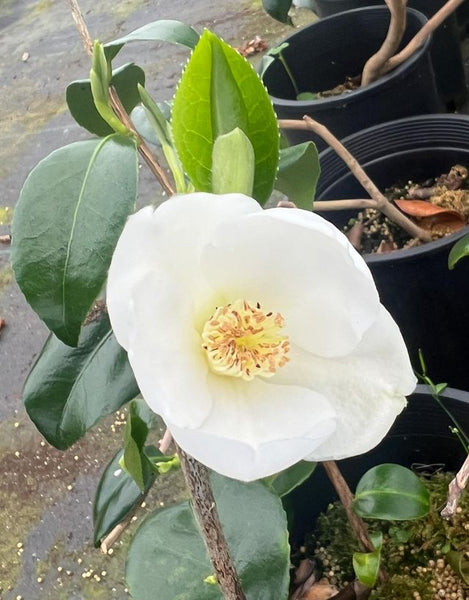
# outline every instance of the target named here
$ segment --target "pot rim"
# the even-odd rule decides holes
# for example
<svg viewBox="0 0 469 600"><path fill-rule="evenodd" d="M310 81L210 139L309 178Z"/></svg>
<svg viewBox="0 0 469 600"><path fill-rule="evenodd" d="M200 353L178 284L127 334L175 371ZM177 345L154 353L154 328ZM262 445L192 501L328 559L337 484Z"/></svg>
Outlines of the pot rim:
<svg viewBox="0 0 469 600"><path fill-rule="evenodd" d="M469 224L454 233L434 241L426 243L412 248L402 249L383 254L371 253L361 254L367 263L379 264L391 261L404 261L411 260L420 256L425 253L432 254L448 248L448 253L450 248L460 239L469 233ZM423 123L427 122L430 123L436 120L443 120L457 124L459 122L465 122L469 125L469 115L457 114L436 113L427 115L417 115L394 120L372 126L349 135L340 141L347 147L347 142L359 139L365 135L373 137L374 131L379 131L381 136L383 128L390 129L402 125L403 127L410 122ZM329 147L320 153L319 157L321 165L321 156L335 154L334 150ZM433 148L440 142L434 142L430 141L425 145L429 149ZM372 158L366 159L365 165L372 162ZM451 148L450 143L445 143L443 147ZM389 154L390 155L395 153L397 149L393 149ZM339 177L344 177L345 173ZM321 214L324 216L324 210ZM469 152L469 144L467 149ZM327 190L329 186L324 189Z"/></svg>
<svg viewBox="0 0 469 600"><path fill-rule="evenodd" d="M317 107L339 105L352 100L359 99L365 94L373 94L374 90L391 84L395 78L399 78L403 71L415 68L417 62L420 58L429 48L433 36L430 34L425 41L412 55L399 66L363 88L351 91L349 93L321 99L311 100L293 100L282 98L269 94L274 104L280 104L286 107L303 107L306 109L313 101ZM367 12L389 12L388 6L369 6L341 12L321 19L305 27L281 40L278 45L285 43L289 43L292 38L301 34L305 31L336 19L338 20L344 18L344 15ZM426 16L418 10L407 7L407 12L414 15L421 23L421 28L428 20ZM268 72L270 64L264 74Z"/></svg>

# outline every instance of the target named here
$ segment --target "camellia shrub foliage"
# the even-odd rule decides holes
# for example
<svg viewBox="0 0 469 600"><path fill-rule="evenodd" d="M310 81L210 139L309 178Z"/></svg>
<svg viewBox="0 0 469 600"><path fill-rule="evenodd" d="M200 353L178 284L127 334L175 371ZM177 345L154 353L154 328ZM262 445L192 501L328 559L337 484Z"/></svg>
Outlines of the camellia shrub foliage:
<svg viewBox="0 0 469 600"><path fill-rule="evenodd" d="M210 31L198 32L176 21L157 21L109 44L94 43L90 78L71 83L66 90L70 113L92 136L56 150L37 165L26 180L14 215L12 261L19 287L51 333L23 388L26 411L47 441L61 450L69 447L102 417L128 405L124 446L105 469L94 500L95 545L135 508L157 477L180 464L178 454L167 454L148 442L153 412L161 416L178 447L213 471L211 483L223 530L247 599L287 599L290 563L287 522L281 499L312 472L315 461L332 460L365 452L381 441L416 384L400 331L380 302L368 267L342 234L311 210L320 165L314 143L280 148L278 125L270 100L256 72L244 58ZM189 502L151 513L138 530L129 550L126 579L134 600L212 600L223 595ZM148 38L186 45L191 54L170 108L170 115L147 94L143 69L132 63L114 67L123 44ZM171 197L156 209L149 205L136 212L139 154ZM275 189L288 196L297 208L263 208ZM156 143L171 172L171 182L153 156Z"/></svg>

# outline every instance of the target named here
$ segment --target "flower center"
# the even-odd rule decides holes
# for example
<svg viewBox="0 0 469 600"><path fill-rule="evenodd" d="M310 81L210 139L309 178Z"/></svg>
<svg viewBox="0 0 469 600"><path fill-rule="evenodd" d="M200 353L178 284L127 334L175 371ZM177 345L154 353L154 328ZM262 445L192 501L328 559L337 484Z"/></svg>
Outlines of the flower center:
<svg viewBox="0 0 469 600"><path fill-rule="evenodd" d="M211 368L216 372L226 375L241 377L245 380L251 380L257 375L268 377L274 375L277 369L283 366L289 361L288 354L290 347L288 337L279 333L284 324L284 318L280 313L264 312L258 302L255 306L244 300L240 299L223 307L217 307L214 313L205 324L201 335L202 339L202 346L206 352Z"/></svg>

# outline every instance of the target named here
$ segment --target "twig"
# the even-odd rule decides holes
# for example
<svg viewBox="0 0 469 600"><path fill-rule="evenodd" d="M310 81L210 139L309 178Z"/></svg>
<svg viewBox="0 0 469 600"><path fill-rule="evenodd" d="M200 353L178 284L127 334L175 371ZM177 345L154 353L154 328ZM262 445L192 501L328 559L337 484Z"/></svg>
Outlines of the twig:
<svg viewBox="0 0 469 600"><path fill-rule="evenodd" d="M340 199L342 200L320 201L314 201L314 211L335 211L351 209L358 209L377 208L377 203L372 199Z"/></svg>
<svg viewBox="0 0 469 600"><path fill-rule="evenodd" d="M208 469L182 450L178 448L182 470L191 495L194 512L204 538L220 589L226 600L246 600L241 584L229 551L219 518L209 479Z"/></svg>
<svg viewBox="0 0 469 600"><path fill-rule="evenodd" d="M116 90L111 85L110 90L110 97L112 106L116 114L128 129L133 132L137 139L139 151L150 169L155 176L166 193L170 196L174 195L175 191L168 180L164 171L144 141L138 133L130 118L121 102Z"/></svg>
<svg viewBox="0 0 469 600"><path fill-rule="evenodd" d="M469 454L465 460L461 468L456 475L454 479L450 482L448 496L446 505L440 514L445 519L450 519L455 514L461 494L465 488L469 479Z"/></svg>
<svg viewBox="0 0 469 600"><path fill-rule="evenodd" d="M115 543L131 522L133 517L133 510L132 513L125 519L116 525L106 537L102 540L100 545L100 549L103 554L108 554L109 550Z"/></svg>
<svg viewBox="0 0 469 600"><path fill-rule="evenodd" d="M352 510L353 495L347 483L343 477L335 461L324 461L322 464L326 472L329 479L334 487L345 510L349 522L354 532L356 538L363 552L370 552L374 551L374 547L369 537L367 527L364 521ZM385 581L387 577L383 569L380 567L379 576L380 581Z"/></svg>
<svg viewBox="0 0 469 600"><path fill-rule="evenodd" d="M364 600L370 596L372 589L358 581L353 581L342 589L335 595L330 598L330 600Z"/></svg>
<svg viewBox="0 0 469 600"><path fill-rule="evenodd" d="M397 54L390 58L383 66L380 74L382 75L396 68L406 60L419 48L424 44L428 36L446 20L455 9L466 0L448 0L425 24L403 49Z"/></svg>
<svg viewBox="0 0 469 600"><path fill-rule="evenodd" d="M383 66L394 54L397 50L401 42L406 26L406 8L407 0L386 0L390 11L390 23L386 37L380 49L372 56L367 61L363 69L361 81L361 87L365 86L380 78Z"/></svg>
<svg viewBox="0 0 469 600"><path fill-rule="evenodd" d="M164 434L162 438L159 442L159 449L161 453L165 454L168 450L173 440L173 438L171 433L169 429L166 429Z"/></svg>
<svg viewBox="0 0 469 600"><path fill-rule="evenodd" d="M170 196L176 192L169 182L164 171L144 141L136 130L120 100L115 90L111 86L110 95L111 105L115 113L132 133L136 136L139 152L164 190ZM83 44L84 48L88 55L92 55L93 43L79 6L77 0L68 0L71 7L72 15Z"/></svg>
<svg viewBox="0 0 469 600"><path fill-rule="evenodd" d="M327 128L308 116L304 116L302 120L279 120L279 127L287 129L299 129L308 130L320 136L338 155L346 164L352 173L362 186L368 193L374 201L376 205L372 204L370 206L379 210L384 214L392 221L404 229L412 237L416 237L426 242L431 241L431 234L419 227L406 216L397 209L379 190L368 176L355 158Z"/></svg>

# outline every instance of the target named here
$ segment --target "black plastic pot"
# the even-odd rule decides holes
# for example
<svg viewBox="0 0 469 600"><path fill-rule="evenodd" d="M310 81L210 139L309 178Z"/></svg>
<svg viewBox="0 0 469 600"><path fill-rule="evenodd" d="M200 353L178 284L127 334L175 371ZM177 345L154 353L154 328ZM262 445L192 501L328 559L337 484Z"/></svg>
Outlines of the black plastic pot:
<svg viewBox="0 0 469 600"><path fill-rule="evenodd" d="M340 138L375 124L411 115L439 112L440 107L429 52L430 39L406 62L368 86L337 96L309 101L297 101L293 86L280 60L274 60L265 71L263 79L270 94L278 117L282 119L301 119L306 113L323 124ZM288 47L284 49L283 55L293 74L300 91L319 91L331 89L336 85L344 82L346 77L360 74L365 62L380 46L387 32L389 21L389 9L376 6L341 13L318 21L287 38ZM402 45L407 43L426 21L425 15L408 8L407 26ZM321 150L326 146L318 137L303 131L287 130L286 134L291 144L313 139Z"/></svg>
<svg viewBox="0 0 469 600"><path fill-rule="evenodd" d="M466 84L461 49L459 41L459 27L456 13L452 13L434 33L431 48L431 57L436 79L437 88L443 103L451 110L462 105L466 97ZM315 0L317 14L321 17L326 17L341 12L372 5L383 5L385 0ZM408 6L422 12L428 19L432 16L445 4L446 0L408 0Z"/></svg>
<svg viewBox="0 0 469 600"><path fill-rule="evenodd" d="M445 382L455 387L469 389L469 260L461 260L451 272L447 265L449 251L456 241L469 232L469 225L455 234L408 250L400 250L385 254L369 254L364 257L372 272L382 301L400 326L414 366L418 369L418 348L422 349L427 363L429 375L435 382ZM458 163L469 166L469 116L448 114L415 117L375 126L344 139L343 143L356 158L379 188L383 190L404 178L411 178L416 181L439 175ZM331 149L320 154L321 174L315 198L323 200L367 197L366 193L341 160ZM355 214L348 211L324 212L323 216L341 227Z"/></svg>
<svg viewBox="0 0 469 600"><path fill-rule="evenodd" d="M350 487L353 491L361 476L370 468L382 463L396 463L419 470L420 467L427 467L426 472L439 468L451 472L457 472L462 465L467 454L457 437L450 432L451 420L444 411L431 396L426 386L418 385L416 390L408 399L408 406L399 416L386 438L374 449L363 455L339 461L338 465ZM290 501L295 515L292 532L292 539L296 546L302 543L304 535L313 529L315 520L319 513L325 510L329 502L338 499L322 467L318 465L312 476L292 494ZM447 388L442 396L443 403L464 430L469 433L469 393L455 389Z"/></svg>

